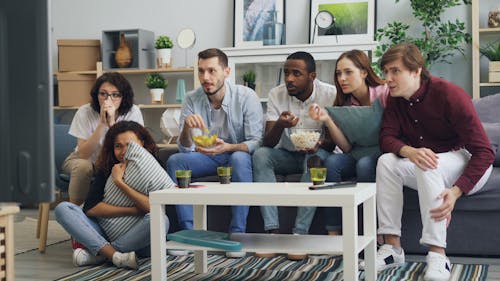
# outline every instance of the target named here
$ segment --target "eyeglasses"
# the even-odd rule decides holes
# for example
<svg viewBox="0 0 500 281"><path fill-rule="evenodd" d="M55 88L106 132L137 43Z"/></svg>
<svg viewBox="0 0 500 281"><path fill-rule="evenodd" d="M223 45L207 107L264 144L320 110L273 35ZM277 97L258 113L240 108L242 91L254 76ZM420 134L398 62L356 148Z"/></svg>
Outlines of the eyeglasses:
<svg viewBox="0 0 500 281"><path fill-rule="evenodd" d="M109 97L111 97L111 99L116 100L122 98L122 94L118 92L112 93L103 92L99 92L98 94L100 98L107 99Z"/></svg>

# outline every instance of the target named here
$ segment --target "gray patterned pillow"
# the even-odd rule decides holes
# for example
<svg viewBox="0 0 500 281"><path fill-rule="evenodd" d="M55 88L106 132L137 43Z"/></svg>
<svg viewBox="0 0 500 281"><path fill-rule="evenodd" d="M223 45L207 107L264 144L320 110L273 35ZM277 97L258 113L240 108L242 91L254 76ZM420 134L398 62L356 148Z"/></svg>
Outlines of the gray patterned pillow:
<svg viewBox="0 0 500 281"><path fill-rule="evenodd" d="M136 190L146 195L153 191L174 187L175 185L166 172L154 157L148 151L138 144L131 142L128 145L127 151L124 157L128 162L125 172L124 179L125 183ZM99 223L111 241L115 240L129 230L135 224L143 218L139 216L124 216L120 217L115 217L99 218ZM111 175L109 176L105 186L103 202L117 206L126 207L130 207L134 206L134 202L126 195L121 190L114 182Z"/></svg>

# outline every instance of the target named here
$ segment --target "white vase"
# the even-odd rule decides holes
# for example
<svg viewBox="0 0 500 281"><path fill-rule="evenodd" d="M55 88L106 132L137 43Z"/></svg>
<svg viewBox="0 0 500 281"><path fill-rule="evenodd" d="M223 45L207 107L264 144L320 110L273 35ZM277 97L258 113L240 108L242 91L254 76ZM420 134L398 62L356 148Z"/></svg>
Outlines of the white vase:
<svg viewBox="0 0 500 281"><path fill-rule="evenodd" d="M162 88L157 88L153 89L150 89L151 101L152 104L163 104L163 99L164 89Z"/></svg>
<svg viewBox="0 0 500 281"><path fill-rule="evenodd" d="M164 49L156 49L157 59L157 66L160 68L165 68L171 66L171 50L170 48L166 48Z"/></svg>

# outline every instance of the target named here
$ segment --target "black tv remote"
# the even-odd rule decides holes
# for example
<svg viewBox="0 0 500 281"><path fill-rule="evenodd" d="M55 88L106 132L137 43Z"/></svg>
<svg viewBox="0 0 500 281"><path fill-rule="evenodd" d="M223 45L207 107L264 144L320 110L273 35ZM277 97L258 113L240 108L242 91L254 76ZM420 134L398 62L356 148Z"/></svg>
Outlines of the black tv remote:
<svg viewBox="0 0 500 281"><path fill-rule="evenodd" d="M341 181L343 182L327 183L329 184L315 185L309 186L309 189L312 190L318 190L331 189L348 187L352 187L356 186L357 182L355 181Z"/></svg>

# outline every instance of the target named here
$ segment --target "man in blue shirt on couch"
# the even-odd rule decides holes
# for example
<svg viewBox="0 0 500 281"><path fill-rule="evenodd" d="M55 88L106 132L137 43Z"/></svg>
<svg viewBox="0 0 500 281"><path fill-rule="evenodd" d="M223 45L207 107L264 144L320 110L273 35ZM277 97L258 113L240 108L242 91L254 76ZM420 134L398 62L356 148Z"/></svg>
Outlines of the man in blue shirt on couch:
<svg viewBox="0 0 500 281"><path fill-rule="evenodd" d="M227 55L218 49L208 49L198 53L198 77L202 86L189 94L184 102L180 119L180 135L178 139L178 145L181 153L174 154L167 160L167 171L171 178L176 181L175 170L192 170L192 177L196 178L213 175L217 175L217 166L232 166L232 180L236 182L252 182L253 178L252 169L252 153L260 144L262 138L263 124L263 112L260 100L254 91L247 87L230 83L227 79L230 73ZM232 219L229 229L229 233L242 233L246 231L246 222L249 206L232 206ZM208 129L212 132L217 132L218 137L215 144L210 147L196 146L192 138L194 129L204 130ZM176 207L179 223L182 229L193 229L193 210L191 205L178 205ZM227 257L242 257L246 253L238 252L227 252ZM185 251L169 251L170 254L185 254Z"/></svg>

